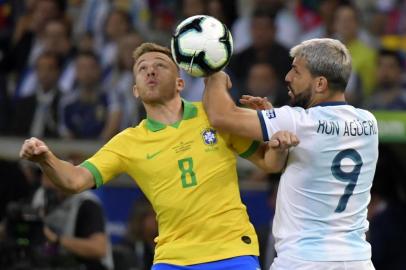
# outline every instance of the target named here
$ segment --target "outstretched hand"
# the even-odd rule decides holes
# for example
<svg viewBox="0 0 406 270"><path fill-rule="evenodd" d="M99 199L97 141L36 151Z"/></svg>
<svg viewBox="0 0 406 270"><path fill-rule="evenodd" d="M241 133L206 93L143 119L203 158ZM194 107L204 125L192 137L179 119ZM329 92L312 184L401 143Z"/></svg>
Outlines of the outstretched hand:
<svg viewBox="0 0 406 270"><path fill-rule="evenodd" d="M266 110L271 109L273 108L272 104L268 101L267 97L256 97L249 95L244 95L239 99L240 103L252 109L257 110Z"/></svg>
<svg viewBox="0 0 406 270"><path fill-rule="evenodd" d="M268 141L268 146L273 149L281 152L286 150L293 146L297 146L300 142L297 136L294 134L290 132L286 131L279 131L275 133L274 133L269 142Z"/></svg>
<svg viewBox="0 0 406 270"><path fill-rule="evenodd" d="M49 151L49 149L47 145L42 141L34 137L31 138L26 140L25 140L23 145L22 146L19 154L20 158L29 160L35 162L39 162L45 159L46 155Z"/></svg>

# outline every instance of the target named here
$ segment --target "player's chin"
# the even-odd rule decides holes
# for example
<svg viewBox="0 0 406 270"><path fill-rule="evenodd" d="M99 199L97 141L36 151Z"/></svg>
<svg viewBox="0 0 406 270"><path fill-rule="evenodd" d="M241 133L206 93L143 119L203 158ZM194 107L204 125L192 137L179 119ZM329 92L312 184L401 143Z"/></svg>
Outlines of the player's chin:
<svg viewBox="0 0 406 270"><path fill-rule="evenodd" d="M141 100L146 104L155 104L160 103L162 99L160 95L151 93L141 96Z"/></svg>

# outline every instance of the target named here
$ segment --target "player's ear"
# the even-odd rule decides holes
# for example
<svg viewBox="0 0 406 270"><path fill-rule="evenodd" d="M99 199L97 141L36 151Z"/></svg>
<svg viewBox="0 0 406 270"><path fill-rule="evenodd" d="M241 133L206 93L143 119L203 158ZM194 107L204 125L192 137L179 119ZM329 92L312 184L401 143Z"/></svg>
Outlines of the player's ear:
<svg viewBox="0 0 406 270"><path fill-rule="evenodd" d="M176 87L178 91L179 92L180 92L184 89L185 85L185 83L183 79L179 77L176 80Z"/></svg>
<svg viewBox="0 0 406 270"><path fill-rule="evenodd" d="M133 88L133 94L137 99L139 97L138 88L137 90L137 85L134 85Z"/></svg>
<svg viewBox="0 0 406 270"><path fill-rule="evenodd" d="M327 79L323 76L320 76L316 78L316 93L321 93L327 90L328 90L328 83Z"/></svg>

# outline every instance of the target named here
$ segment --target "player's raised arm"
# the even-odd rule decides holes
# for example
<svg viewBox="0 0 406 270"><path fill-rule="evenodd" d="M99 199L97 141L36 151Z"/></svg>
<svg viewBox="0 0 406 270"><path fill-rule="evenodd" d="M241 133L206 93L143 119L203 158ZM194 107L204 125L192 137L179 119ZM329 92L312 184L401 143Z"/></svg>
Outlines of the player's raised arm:
<svg viewBox="0 0 406 270"><path fill-rule="evenodd" d="M75 166L68 162L59 159L52 153L44 142L35 137L25 140L20 151L20 158L35 162L40 166L42 171L48 176L55 185L66 192L73 193L77 193L93 187L95 183L91 174L87 169L77 166Z"/></svg>
<svg viewBox="0 0 406 270"><path fill-rule="evenodd" d="M228 93L228 89L231 88L231 82L229 76L223 72L217 72L212 75L207 77L205 81L205 90L203 99L203 103L210 122L213 127L227 132L261 141L263 139L261 127L257 113L257 111L238 107L234 102Z"/></svg>

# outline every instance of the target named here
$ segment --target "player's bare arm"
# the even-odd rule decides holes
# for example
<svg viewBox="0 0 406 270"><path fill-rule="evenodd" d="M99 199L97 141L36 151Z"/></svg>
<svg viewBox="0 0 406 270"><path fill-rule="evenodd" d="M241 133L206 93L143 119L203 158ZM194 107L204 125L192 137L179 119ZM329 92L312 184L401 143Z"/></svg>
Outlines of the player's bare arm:
<svg viewBox="0 0 406 270"><path fill-rule="evenodd" d="M286 161L288 156L288 152L290 148L298 145L299 141L298 137L294 134L290 132L286 131L278 131L272 136L271 140L267 143L263 143L253 155L251 155L248 159L258 167L262 169L268 173L277 173L282 171L286 164Z"/></svg>
<svg viewBox="0 0 406 270"><path fill-rule="evenodd" d="M266 170L271 173L277 173L282 171L285 167L289 151L290 148L298 145L300 141L296 135L290 132L286 131L279 131L272 135L270 142L268 142L268 146L264 159Z"/></svg>
<svg viewBox="0 0 406 270"><path fill-rule="evenodd" d="M59 245L75 254L84 258L102 258L106 256L107 250L107 237L105 233L99 232L91 234L88 238L83 238L75 237L64 235L58 235L49 228L50 227L45 226L43 231L45 236L49 242L54 243L59 243Z"/></svg>
<svg viewBox="0 0 406 270"><path fill-rule="evenodd" d="M212 75L207 77L205 81L206 86L203 98L203 103L210 122L212 126L220 130L242 136L251 138L257 140L262 140L262 133L259 119L255 110L247 109L238 107L231 98L227 90L231 87L231 81L227 74L223 72L217 72Z"/></svg>
<svg viewBox="0 0 406 270"><path fill-rule="evenodd" d="M77 166L75 166L68 162L59 159L52 153L44 142L36 138L32 137L32 138L25 140L24 144L23 144L19 154L20 158L28 160L37 163L41 169L51 180L55 185L66 192L73 193L78 193L91 188L94 186L94 182L93 177L87 169Z"/></svg>

